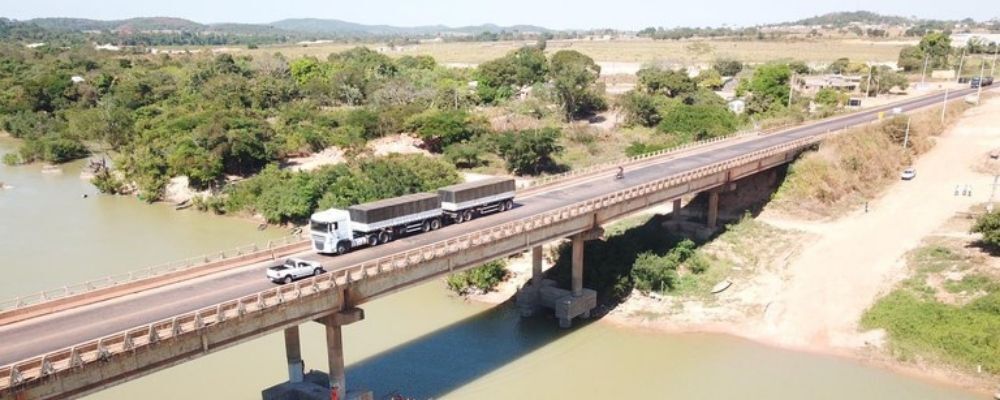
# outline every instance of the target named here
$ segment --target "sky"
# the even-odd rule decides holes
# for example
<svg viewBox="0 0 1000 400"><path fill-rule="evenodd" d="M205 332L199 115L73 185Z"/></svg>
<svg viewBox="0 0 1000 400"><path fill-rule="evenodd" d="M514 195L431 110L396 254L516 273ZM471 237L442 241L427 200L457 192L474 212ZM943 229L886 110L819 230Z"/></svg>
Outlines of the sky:
<svg viewBox="0 0 1000 400"><path fill-rule="evenodd" d="M368 24L381 24L401 26L436 25L460 26L493 23L501 25L527 24L538 25L553 29L579 29L606 28L638 30L648 26L741 26L790 21L836 11L868 10L884 14L939 19L961 19L970 16L978 20L1000 17L1000 8L994 0L951 0L947 2L924 0L765 0L761 1L729 0L680 1L676 0L587 0L561 1L529 0L351 0L155 0L0 0L0 17L22 20L39 17L67 17L101 19L121 19L133 17L167 16L184 18L203 23L223 22L266 23L288 18L328 18Z"/></svg>

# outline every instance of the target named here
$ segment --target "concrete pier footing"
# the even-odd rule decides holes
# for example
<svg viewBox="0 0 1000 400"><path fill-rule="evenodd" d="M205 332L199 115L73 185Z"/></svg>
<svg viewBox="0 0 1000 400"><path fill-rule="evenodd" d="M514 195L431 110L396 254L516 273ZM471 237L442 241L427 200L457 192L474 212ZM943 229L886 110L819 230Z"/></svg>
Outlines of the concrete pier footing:
<svg viewBox="0 0 1000 400"><path fill-rule="evenodd" d="M531 250L533 263L531 282L516 294L516 303L522 316L527 317L534 315L541 307L553 309L561 328L571 328L572 320L577 317L590 318L590 313L597 305L597 292L583 287L583 266L584 246L585 240L592 240L602 237L603 229L599 228L572 236L571 286L569 290L558 288L554 281L542 279L541 275L542 267L541 247L537 246Z"/></svg>
<svg viewBox="0 0 1000 400"><path fill-rule="evenodd" d="M327 384L330 379L329 375L320 371L311 371L303 376L303 380L299 382L285 382L271 387L262 391L262 400L328 400L332 399L331 390ZM373 392L365 390L357 391L352 390L345 393L337 399L354 400L374 400Z"/></svg>

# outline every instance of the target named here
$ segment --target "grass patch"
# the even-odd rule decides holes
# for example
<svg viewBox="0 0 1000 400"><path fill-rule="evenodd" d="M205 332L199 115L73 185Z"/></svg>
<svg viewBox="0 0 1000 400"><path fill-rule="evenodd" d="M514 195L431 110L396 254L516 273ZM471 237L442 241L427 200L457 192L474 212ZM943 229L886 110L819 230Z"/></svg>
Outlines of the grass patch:
<svg viewBox="0 0 1000 400"><path fill-rule="evenodd" d="M926 245L911 252L908 257L909 265L914 274L888 295L878 300L862 317L861 327L865 329L882 328L888 333L892 354L901 359L930 358L972 369L979 365L990 374L1000 374L1000 280L974 271L979 269L978 259L964 253L954 245L940 242ZM939 300L938 295L968 293L979 296L964 304L949 304ZM944 279L945 274L958 271L971 271L959 280ZM932 280L944 280L938 288L927 283Z"/></svg>

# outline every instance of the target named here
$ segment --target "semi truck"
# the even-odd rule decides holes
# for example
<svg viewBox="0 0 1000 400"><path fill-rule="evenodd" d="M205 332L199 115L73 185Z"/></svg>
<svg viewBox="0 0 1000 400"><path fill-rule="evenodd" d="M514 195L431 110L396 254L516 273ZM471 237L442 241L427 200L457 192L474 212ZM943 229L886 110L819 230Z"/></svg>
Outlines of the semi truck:
<svg viewBox="0 0 1000 400"><path fill-rule="evenodd" d="M310 221L311 239L314 251L324 254L343 254L360 247L384 244L404 235L438 230L446 222L461 223L485 214L504 211L512 208L515 191L513 178L497 178L451 186L439 189L438 193L419 193L352 206L345 209L331 209L312 214Z"/></svg>
<svg viewBox="0 0 1000 400"><path fill-rule="evenodd" d="M991 86L994 80L992 76L987 76L985 77L975 77L970 80L970 88L978 88L981 86L985 87L986 86Z"/></svg>
<svg viewBox="0 0 1000 400"><path fill-rule="evenodd" d="M455 223L461 223L471 220L477 216L490 213L507 211L513 207L513 200L516 188L514 179L497 177L474 182L463 183L438 189L438 194L441 200L441 206L445 215Z"/></svg>

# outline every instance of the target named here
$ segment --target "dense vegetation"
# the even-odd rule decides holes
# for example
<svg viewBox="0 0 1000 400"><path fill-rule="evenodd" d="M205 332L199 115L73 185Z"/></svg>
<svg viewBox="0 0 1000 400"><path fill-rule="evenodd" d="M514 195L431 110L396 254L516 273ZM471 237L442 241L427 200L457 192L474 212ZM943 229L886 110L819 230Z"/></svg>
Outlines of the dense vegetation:
<svg viewBox="0 0 1000 400"><path fill-rule="evenodd" d="M484 293L491 291L500 283L504 281L509 274L504 260L494 260L480 266L461 272L450 275L447 279L446 283L449 289L460 295L468 294L473 291Z"/></svg>
<svg viewBox="0 0 1000 400"><path fill-rule="evenodd" d="M317 207L343 205L433 188L458 181L454 166L477 168L485 159L498 160L512 173L533 174L563 169L554 159L563 150L561 123L532 129L496 131L476 106L502 106L519 101L511 96L531 86L538 90L525 104L535 104L532 118L544 118L550 109L562 109L565 119L585 117L607 106L596 80L600 70L591 59L575 51L559 51L549 58L537 47L526 47L475 70L444 68L427 56L392 58L362 47L330 55L326 60L307 57L289 61L279 54L254 57L228 55L137 55L100 52L76 45L67 49L0 44L0 83L7 89L0 97L0 128L23 140L20 150L3 158L8 165L41 161L57 163L84 157L93 151L113 153L113 171L100 171L93 184L106 193L134 193L148 202L160 199L171 177L186 176L194 189L212 189L219 197L199 200L200 207L221 212L258 212L271 222L299 220ZM422 140L424 148L443 157L424 156L373 158L367 152L366 141L409 131ZM289 158L326 149L335 145L346 152L348 163L310 173L296 173L279 168Z"/></svg>

